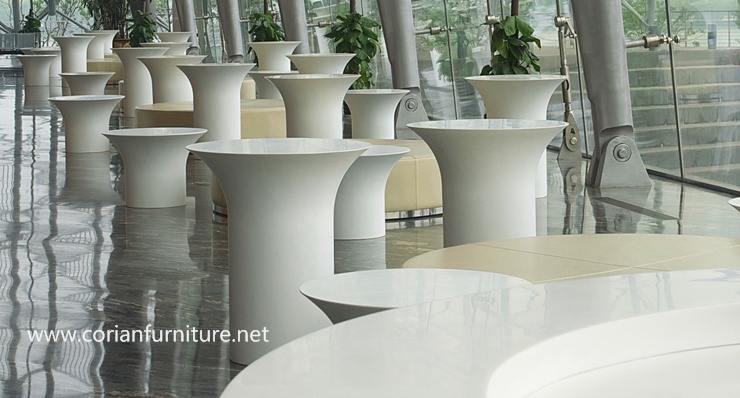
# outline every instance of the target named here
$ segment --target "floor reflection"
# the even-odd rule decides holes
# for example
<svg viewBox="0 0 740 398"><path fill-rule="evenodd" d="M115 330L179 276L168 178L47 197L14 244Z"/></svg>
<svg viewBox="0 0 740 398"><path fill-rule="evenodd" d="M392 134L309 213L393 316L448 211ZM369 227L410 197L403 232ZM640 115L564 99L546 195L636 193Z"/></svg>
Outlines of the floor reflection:
<svg viewBox="0 0 740 398"><path fill-rule="evenodd" d="M65 154L61 116L45 102L46 91L24 89L21 77L0 73L0 232L0 370L1 396L217 396L241 367L228 362L226 343L195 342L32 341L27 332L61 330L102 334L146 328L181 330L191 328L220 330L228 328L228 303L226 225L211 222L210 173L200 161L190 157L187 168L187 206L168 209L129 209L122 204L124 170L120 157L115 153ZM583 187L584 163L558 165L552 153L549 158L549 196L537 204L545 209L538 216L538 232L552 234L632 232L727 236L740 237L740 214L727 205L728 196L657 179L648 191L620 190L605 192ZM386 238L363 241L336 242L335 254L337 272L401 266L407 259L442 246L442 217L422 221L390 224ZM118 127L119 120L113 116L110 125Z"/></svg>

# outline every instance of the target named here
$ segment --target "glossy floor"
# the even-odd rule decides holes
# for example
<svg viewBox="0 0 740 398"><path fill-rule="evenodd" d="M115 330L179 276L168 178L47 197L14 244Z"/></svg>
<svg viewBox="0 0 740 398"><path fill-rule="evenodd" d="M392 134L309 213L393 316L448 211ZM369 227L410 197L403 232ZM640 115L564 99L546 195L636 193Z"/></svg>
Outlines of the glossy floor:
<svg viewBox="0 0 740 398"><path fill-rule="evenodd" d="M190 158L188 165L187 206L153 210L124 208L121 197L124 173L120 157L114 153L82 155L65 154L61 118L57 112L32 107L20 77L0 74L0 228L4 234L0 246L0 396L216 396L242 367L229 363L227 344L214 342L122 342L125 330L143 330L148 325L159 330L226 329L228 324L226 226L211 222L209 174L202 162ZM658 179L651 189L592 190L580 184L584 164L558 165L550 154L549 197L538 201L538 225L540 234L632 232L740 237L740 214L727 204L729 196ZM335 259L337 272L400 266L415 255L442 247L442 218L388 224L388 235L380 239L336 242ZM29 332L48 330L76 331L80 340L51 342L30 337Z"/></svg>

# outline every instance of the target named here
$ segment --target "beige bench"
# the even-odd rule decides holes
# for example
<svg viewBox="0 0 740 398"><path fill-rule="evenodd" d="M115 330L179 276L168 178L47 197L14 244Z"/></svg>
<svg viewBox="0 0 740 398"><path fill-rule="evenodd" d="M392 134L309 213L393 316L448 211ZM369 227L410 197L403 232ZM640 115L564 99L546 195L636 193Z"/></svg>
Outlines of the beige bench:
<svg viewBox="0 0 740 398"><path fill-rule="evenodd" d="M442 205L442 191L440 171L435 156L423 140L363 139L363 141L378 145L395 145L408 147L411 151L401 158L390 174L386 187L386 219L403 218L440 213Z"/></svg>

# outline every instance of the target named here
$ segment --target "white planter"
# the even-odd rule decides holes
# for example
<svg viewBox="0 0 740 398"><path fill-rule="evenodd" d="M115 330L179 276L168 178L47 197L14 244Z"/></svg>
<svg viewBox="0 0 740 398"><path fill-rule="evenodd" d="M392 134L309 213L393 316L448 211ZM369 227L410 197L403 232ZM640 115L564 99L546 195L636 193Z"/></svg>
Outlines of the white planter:
<svg viewBox="0 0 740 398"><path fill-rule="evenodd" d="M243 364L250 364L268 352L296 338L330 325L329 320L299 292L300 285L310 280L334 274L333 223L334 202L339 185L346 171L369 144L347 140L275 139L255 139L199 143L186 147L204 161L219 178L229 204L229 324L232 335L241 330L251 331L267 329L269 341L230 343L230 360Z"/></svg>
<svg viewBox="0 0 740 398"><path fill-rule="evenodd" d="M286 56L296 67L301 74L343 74L347 63L355 56L354 54L334 53L326 53L324 54L294 54Z"/></svg>
<svg viewBox="0 0 740 398"><path fill-rule="evenodd" d="M275 42L256 42L248 43L250 47L254 50L257 56L259 69L265 71L291 71L290 61L286 56L291 54L300 43L297 41L277 41Z"/></svg>
<svg viewBox="0 0 740 398"><path fill-rule="evenodd" d="M96 35L102 37L103 43L102 45L103 49L103 58L108 55L113 54L112 50L113 46L113 41L115 37L119 32L118 30L87 30L86 33Z"/></svg>
<svg viewBox="0 0 740 398"><path fill-rule="evenodd" d="M105 48L107 44L107 35L103 34L104 35L93 33L84 32L80 33L75 33L74 36L88 36L93 37L92 41L88 45L86 54L87 59L91 60L104 59L105 53Z"/></svg>
<svg viewBox="0 0 740 398"><path fill-rule="evenodd" d="M53 86L62 86L62 81L59 75L62 71L61 48L57 47L42 47L32 49L32 54L45 55L54 55L57 57L53 59L49 69L50 85Z"/></svg>
<svg viewBox="0 0 740 398"><path fill-rule="evenodd" d="M538 162L542 152L557 133L568 125L563 122L540 120L498 119L478 119L474 120L455 120L412 123L407 126L415 132L427 143L434 153L441 172L444 209L444 247L489 240L532 236L536 235L535 182Z"/></svg>
<svg viewBox="0 0 740 398"><path fill-rule="evenodd" d="M193 34L193 32L155 32L155 34L161 42L188 42L190 38Z"/></svg>
<svg viewBox="0 0 740 398"><path fill-rule="evenodd" d="M385 235L385 189L389 174L402 155L409 152L409 148L398 146L373 145L359 157L347 172L339 188L337 195L334 216L334 223L335 239L346 240L379 238Z"/></svg>
<svg viewBox="0 0 740 398"><path fill-rule="evenodd" d="M191 128L146 128L142 129L134 129L114 130L103 133L116 148L123 158L125 173L125 203L127 207L150 208L159 208L181 206L185 205L186 199L186 163L189 152L184 148L188 145L195 143L206 131L205 129Z"/></svg>
<svg viewBox="0 0 740 398"><path fill-rule="evenodd" d="M262 99L282 99L280 92L266 77L270 76L292 74L296 74L299 72L293 71L281 71L283 72L275 71L250 71L249 75L253 80L257 88L257 98Z"/></svg>
<svg viewBox="0 0 740 398"><path fill-rule="evenodd" d="M410 90L394 89L361 89L347 91L344 100L351 110L352 134L352 138L379 139L395 139L395 113L399 103Z"/></svg>
<svg viewBox="0 0 740 398"><path fill-rule="evenodd" d="M109 80L115 73L113 72L78 72L76 73L64 73L60 74L69 87L71 95L103 95L105 92L105 88Z"/></svg>
<svg viewBox="0 0 740 398"><path fill-rule="evenodd" d="M52 62L57 58L53 55L18 55L17 58L22 64L24 73L24 84L27 86L50 86L50 77L49 73Z"/></svg>
<svg viewBox="0 0 740 398"><path fill-rule="evenodd" d="M543 120L547 119L547 107L554 90L561 85L566 77L559 75L489 75L487 76L475 76L466 78L482 96L486 110L486 117L490 119L530 119ZM538 167L536 193L536 197L547 197L547 173L546 154L544 150Z"/></svg>
<svg viewBox="0 0 740 398"><path fill-rule="evenodd" d="M129 118L135 118L135 106L149 104L153 103L152 88L151 78L147 69L142 62L138 61L138 57L151 56L162 56L167 48L154 47L156 48L147 48L140 47L136 48L114 48L113 52L118 55L123 65L125 88L125 98L123 102L124 117Z"/></svg>
<svg viewBox="0 0 740 398"><path fill-rule="evenodd" d="M61 50L61 72L87 72L87 48L89 44L94 38L90 36L55 36L54 38ZM62 86L66 87L66 83L62 82Z"/></svg>
<svg viewBox="0 0 740 398"><path fill-rule="evenodd" d="M190 46L190 42L155 42L151 43L141 43L142 47L161 47L168 48L164 55L185 55Z"/></svg>
<svg viewBox="0 0 740 398"><path fill-rule="evenodd" d="M179 55L181 56L174 56L162 55L164 56L146 57L140 57L139 59L149 71L152 81L153 99L153 103L188 101L192 101L193 97L192 88L188 79L185 75L176 65L187 64L198 64L206 57L202 55L194 56Z"/></svg>
<svg viewBox="0 0 740 398"><path fill-rule="evenodd" d="M241 138L241 104L240 95L241 85L248 72L255 64L228 63L230 64L203 64L181 65L177 66L189 80L192 87L193 99L193 126L207 129L206 134L202 136L201 141L233 140Z"/></svg>
<svg viewBox="0 0 740 398"><path fill-rule="evenodd" d="M124 96L114 95L90 96L69 96L48 98L50 102L59 109L63 117L65 133L65 150L69 153L105 152L109 150L109 142L101 133L109 130L109 122L112 111Z"/></svg>
<svg viewBox="0 0 740 398"><path fill-rule="evenodd" d="M267 77L281 93L286 109L286 128L288 137L324 138L336 139L343 139L343 122L342 117L344 97L349 88L360 75L329 75L296 74Z"/></svg>

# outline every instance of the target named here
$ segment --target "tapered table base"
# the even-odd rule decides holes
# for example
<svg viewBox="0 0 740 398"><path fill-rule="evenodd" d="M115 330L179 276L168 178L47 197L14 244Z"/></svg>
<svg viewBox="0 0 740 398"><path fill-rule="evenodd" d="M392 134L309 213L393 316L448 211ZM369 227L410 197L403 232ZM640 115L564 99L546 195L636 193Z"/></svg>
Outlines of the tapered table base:
<svg viewBox="0 0 740 398"><path fill-rule="evenodd" d="M296 338L329 325L329 320L299 293L299 286L309 280L333 274L333 216L335 199L340 182L350 166L370 144L348 140L289 139L256 139L197 143L186 147L204 161L220 180L229 204L229 323L232 337L242 331L255 332L256 340L230 343L230 360L248 365L273 349Z"/></svg>

